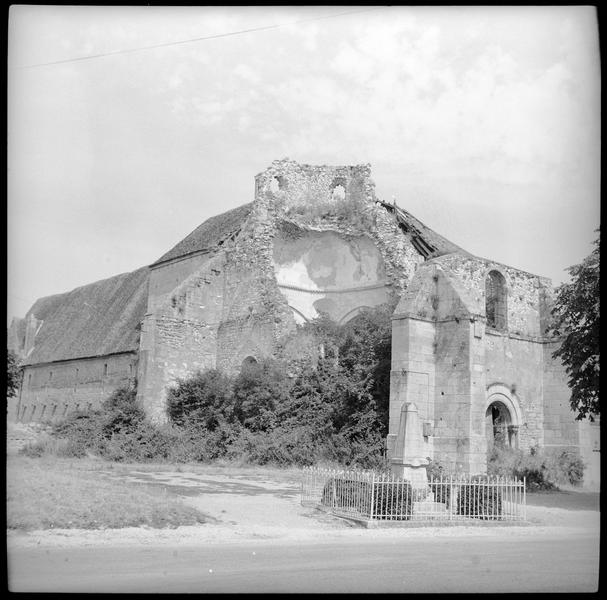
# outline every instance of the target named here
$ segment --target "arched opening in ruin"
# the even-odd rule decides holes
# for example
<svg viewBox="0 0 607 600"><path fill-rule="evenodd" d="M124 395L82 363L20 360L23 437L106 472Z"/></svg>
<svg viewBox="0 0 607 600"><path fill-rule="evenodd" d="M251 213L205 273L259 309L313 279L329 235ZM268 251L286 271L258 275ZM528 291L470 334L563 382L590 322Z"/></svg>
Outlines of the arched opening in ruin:
<svg viewBox="0 0 607 600"><path fill-rule="evenodd" d="M518 448L518 423L506 404L499 400L495 400L488 405L485 416L485 421L488 452L495 448Z"/></svg>
<svg viewBox="0 0 607 600"><path fill-rule="evenodd" d="M257 365L257 359L253 356L249 355L242 361L241 366L241 370Z"/></svg>
<svg viewBox="0 0 607 600"><path fill-rule="evenodd" d="M345 189L344 185L340 184L333 186L332 193L332 199L335 200L344 200L345 198Z"/></svg>
<svg viewBox="0 0 607 600"><path fill-rule="evenodd" d="M366 311L371 309L371 307L367 305L361 305L351 310L344 315L339 319L339 324L342 325L349 322L353 320L357 317L362 313Z"/></svg>
<svg viewBox="0 0 607 600"><path fill-rule="evenodd" d="M279 191L284 189L286 186L286 181L283 176L274 176L271 180L269 186L271 192L275 194Z"/></svg>
<svg viewBox="0 0 607 600"><path fill-rule="evenodd" d="M506 281L503 275L497 270L492 270L487 275L485 282L485 293L486 313L487 327L498 330L505 330L507 327L507 292Z"/></svg>

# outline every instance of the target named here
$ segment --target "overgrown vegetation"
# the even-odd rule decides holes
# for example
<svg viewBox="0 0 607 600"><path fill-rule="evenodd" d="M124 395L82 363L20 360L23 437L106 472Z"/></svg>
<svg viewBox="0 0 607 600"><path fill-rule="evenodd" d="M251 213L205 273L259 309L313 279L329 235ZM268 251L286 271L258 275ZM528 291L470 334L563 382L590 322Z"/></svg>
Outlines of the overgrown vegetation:
<svg viewBox="0 0 607 600"><path fill-rule="evenodd" d="M526 478L526 487L530 490L551 490L558 489L559 485L579 485L583 478L584 465L582 459L573 452L563 450L554 452L546 451L541 452L534 450L530 453L509 448L494 447L488 458L488 475L522 478Z"/></svg>
<svg viewBox="0 0 607 600"><path fill-rule="evenodd" d="M16 354L12 350L7 350L7 397L10 398L17 395L21 382L21 370L19 360Z"/></svg>
<svg viewBox="0 0 607 600"><path fill-rule="evenodd" d="M600 235L594 242L595 249L580 264L572 266L568 270L572 280L570 284L563 284L557 288L555 302L552 314L554 321L550 329L551 334L562 337L562 343L553 356L562 360L569 376L569 386L571 390L570 404L573 411L577 413L577 420L588 416L592 422L595 416L600 416L599 388L600 384Z"/></svg>
<svg viewBox="0 0 607 600"><path fill-rule="evenodd" d="M69 457L80 457L91 454L117 461L148 461L203 462L220 458L258 464L307 465L325 462L368 468L384 466L384 441L388 427L388 412L391 334L391 307L386 306L364 312L344 326L339 326L325 316L303 326L297 334L308 339L311 335L316 341L316 350L303 361L290 362L286 356L245 364L238 375L232 377L214 368L179 381L168 391L167 404L168 424L159 426L145 420L142 408L137 405L135 389L118 390L97 410L74 412L53 427L51 436L26 447L23 452L32 457L50 452Z"/></svg>

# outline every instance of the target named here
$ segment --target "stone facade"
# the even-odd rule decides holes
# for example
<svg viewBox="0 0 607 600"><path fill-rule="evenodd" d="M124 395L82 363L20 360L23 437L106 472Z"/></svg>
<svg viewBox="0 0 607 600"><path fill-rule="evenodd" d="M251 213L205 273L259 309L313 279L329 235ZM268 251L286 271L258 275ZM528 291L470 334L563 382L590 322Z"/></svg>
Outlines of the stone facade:
<svg viewBox="0 0 607 600"><path fill-rule="evenodd" d="M10 413L16 421L57 418L73 408L97 405L114 389L137 379L138 396L151 420L164 422L167 389L178 380L208 367L236 373L245 359L271 355L296 329L297 324L325 313L340 323L348 321L365 308L388 303L397 306L393 318L389 453L392 449L403 403L412 402L418 407L427 455L472 473L485 469L487 449L499 424L510 443L526 449L545 446L582 449L590 456L597 448L568 409L568 392L563 367L551 358L555 342L545 337L551 293L549 280L471 255L437 234L401 208L377 199L369 165L341 166L311 166L288 160L275 161L255 178L254 202L208 220L149 267L62 295L39 300L23 320L17 320L9 331L9 342L26 360L22 390ZM100 342L70 353L74 343L64 345L63 354L54 355L52 349L62 345L60 328L52 325L60 313L65 323L97 297L107 298L111 311L98 306L96 311L113 317L94 324L100 331L82 329L80 335ZM104 331L113 327L128 334L126 345Z"/></svg>
<svg viewBox="0 0 607 600"><path fill-rule="evenodd" d="M499 426L506 445L528 450L548 447L583 452L587 464L596 471L598 457L591 454L599 448L596 442L590 452L588 438L596 439L597 433L588 422L576 422L569 406L569 392L563 366L551 357L557 345L544 335L549 307L546 302L548 280L483 259L451 254L428 260L420 267L394 312L393 321L389 448L390 453L394 445L399 413L405 403L415 402L425 427L424 439L427 456L456 469L472 473L485 472L487 451ZM499 272L507 284L503 289L503 321L499 327L489 324L487 294L489 275Z"/></svg>

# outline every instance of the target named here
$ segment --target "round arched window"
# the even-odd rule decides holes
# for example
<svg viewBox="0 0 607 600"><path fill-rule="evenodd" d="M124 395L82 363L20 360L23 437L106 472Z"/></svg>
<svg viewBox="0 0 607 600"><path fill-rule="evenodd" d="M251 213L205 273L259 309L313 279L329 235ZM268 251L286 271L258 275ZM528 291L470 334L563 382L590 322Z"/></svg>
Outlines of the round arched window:
<svg viewBox="0 0 607 600"><path fill-rule="evenodd" d="M488 327L499 330L505 330L507 327L507 297L506 282L504 277L499 271L491 270L486 277L485 286L486 318Z"/></svg>

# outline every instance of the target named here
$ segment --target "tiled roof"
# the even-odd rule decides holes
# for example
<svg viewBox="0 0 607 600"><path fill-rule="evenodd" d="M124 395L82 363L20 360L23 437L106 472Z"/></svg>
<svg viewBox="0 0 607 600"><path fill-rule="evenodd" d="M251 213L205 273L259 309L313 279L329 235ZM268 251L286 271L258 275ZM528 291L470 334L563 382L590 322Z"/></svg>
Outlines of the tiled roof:
<svg viewBox="0 0 607 600"><path fill-rule="evenodd" d="M156 264L185 256L195 252L209 250L216 248L240 229L251 211L253 203L248 203L208 219L204 222L185 238L159 259L153 264Z"/></svg>
<svg viewBox="0 0 607 600"><path fill-rule="evenodd" d="M137 351L139 344L139 325L145 314L147 302L149 268L144 267L135 271L119 275L77 288L69 292L39 299L32 307L26 316L26 320L31 315L43 322L35 337L33 350L22 363L28 365L63 360L106 355L120 352Z"/></svg>

